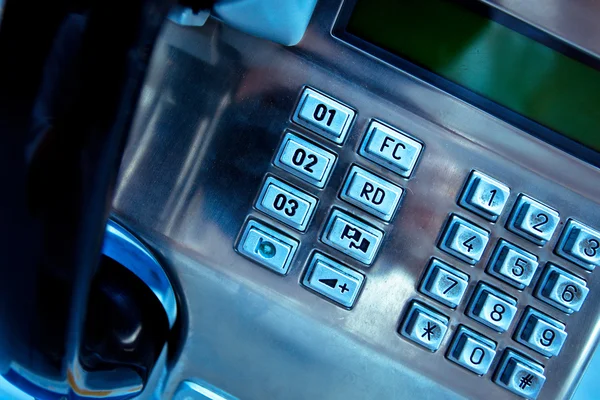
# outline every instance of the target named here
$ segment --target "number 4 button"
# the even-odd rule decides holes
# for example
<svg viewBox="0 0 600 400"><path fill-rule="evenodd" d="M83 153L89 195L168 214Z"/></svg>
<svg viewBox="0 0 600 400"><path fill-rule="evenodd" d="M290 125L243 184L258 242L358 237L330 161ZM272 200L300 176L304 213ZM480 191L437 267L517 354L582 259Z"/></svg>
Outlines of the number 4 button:
<svg viewBox="0 0 600 400"><path fill-rule="evenodd" d="M456 308L460 302L468 285L468 275L436 259L432 259L420 287L421 292L446 305L452 308Z"/></svg>
<svg viewBox="0 0 600 400"><path fill-rule="evenodd" d="M489 240L489 233L483 229L453 214L448 223L441 241L439 247L450 254L472 265L477 263L480 259L486 247Z"/></svg>

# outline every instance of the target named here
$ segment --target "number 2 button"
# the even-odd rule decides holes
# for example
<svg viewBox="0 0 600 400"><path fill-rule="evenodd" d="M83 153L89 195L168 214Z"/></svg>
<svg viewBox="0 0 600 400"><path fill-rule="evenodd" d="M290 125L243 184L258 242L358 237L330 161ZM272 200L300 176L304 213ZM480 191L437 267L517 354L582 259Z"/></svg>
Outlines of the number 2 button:
<svg viewBox="0 0 600 400"><path fill-rule="evenodd" d="M558 212L543 204L525 195L521 195L516 203L511 217L508 224L508 229L539 245L545 244L552 236L560 220Z"/></svg>

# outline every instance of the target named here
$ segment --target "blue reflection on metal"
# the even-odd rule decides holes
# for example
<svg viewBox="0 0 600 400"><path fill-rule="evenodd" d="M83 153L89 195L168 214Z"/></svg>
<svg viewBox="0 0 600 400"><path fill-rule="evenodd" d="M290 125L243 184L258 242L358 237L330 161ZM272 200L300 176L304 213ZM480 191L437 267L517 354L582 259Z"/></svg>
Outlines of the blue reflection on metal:
<svg viewBox="0 0 600 400"><path fill-rule="evenodd" d="M107 224L106 232L102 253L107 256L118 262L128 269L137 276L151 289L162 305L167 315L169 323L169 327L172 328L177 316L177 307L175 294L172 286L165 272L159 263L149 250L135 237L123 227L113 220L109 220Z"/></svg>
<svg viewBox="0 0 600 400"><path fill-rule="evenodd" d="M237 398L203 381L195 380L197 381L183 381L179 386L172 400L238 400Z"/></svg>

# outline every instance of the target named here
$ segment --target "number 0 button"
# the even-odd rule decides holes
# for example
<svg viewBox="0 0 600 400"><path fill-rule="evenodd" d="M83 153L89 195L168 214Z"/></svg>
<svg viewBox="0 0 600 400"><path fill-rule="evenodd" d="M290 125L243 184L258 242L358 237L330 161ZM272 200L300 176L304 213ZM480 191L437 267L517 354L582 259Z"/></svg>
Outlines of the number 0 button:
<svg viewBox="0 0 600 400"><path fill-rule="evenodd" d="M489 240L489 233L483 229L453 214L448 223L439 246L443 250L470 264L474 264L479 261L484 251Z"/></svg>
<svg viewBox="0 0 600 400"><path fill-rule="evenodd" d="M487 373L495 356L497 346L495 342L469 329L464 326L460 326L453 340L447 355L448 359L479 375L483 375Z"/></svg>
<svg viewBox="0 0 600 400"><path fill-rule="evenodd" d="M273 177L268 177L265 182L256 203L256 208L300 231L305 231L317 205L318 200L314 197L295 188Z"/></svg>
<svg viewBox="0 0 600 400"><path fill-rule="evenodd" d="M477 287L472 298L467 310L467 315L487 326L497 331L502 332L508 329L517 311L517 301L513 298L502 292L482 282Z"/></svg>
<svg viewBox="0 0 600 400"><path fill-rule="evenodd" d="M337 101L314 90L309 88L305 88L300 100L298 107L293 117L293 121L314 131L338 144L343 143L355 114L353 110Z"/></svg>

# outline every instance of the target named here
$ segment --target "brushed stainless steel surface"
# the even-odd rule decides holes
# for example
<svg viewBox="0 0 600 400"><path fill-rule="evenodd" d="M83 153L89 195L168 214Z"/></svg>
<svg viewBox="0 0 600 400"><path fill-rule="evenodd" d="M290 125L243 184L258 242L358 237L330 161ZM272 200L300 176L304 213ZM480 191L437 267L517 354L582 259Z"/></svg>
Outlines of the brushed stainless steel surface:
<svg viewBox="0 0 600 400"><path fill-rule="evenodd" d="M198 378L243 399L308 399L469 398L504 399L516 397L490 380L506 347L511 347L544 365L547 379L539 398L569 398L597 344L600 331L600 277L553 254L560 231L569 217L595 228L600 227L600 170L506 123L330 36L330 32L340 3L335 0L320 1L304 38L297 47L288 48L245 35L210 19L200 30L167 24L158 47L125 157L113 211L161 255L181 296L185 340L165 386L165 397L172 396L181 381ZM532 284L522 292L486 273L485 266L500 237L538 256L543 264L549 260L586 279L590 293L580 312L568 315L534 298ZM410 180L405 179L357 154L367 127L372 118L383 121L424 142L424 151ZM287 277L279 276L238 255L232 247L248 217L264 220L301 242ZM365 274L365 285L352 311L343 309L305 289L299 282L314 248ZM304 85L319 89L358 111L343 147L290 122ZM405 188L405 199L389 225L337 198L348 170L353 163ZM271 164L285 129L289 128L340 156L326 187L320 190ZM252 209L267 172L318 197L319 205L306 233L302 234ZM317 240L334 205L385 231L382 247L370 268ZM561 212L558 231L542 248L504 228L519 193L525 193ZM559 356L548 359L511 339L514 330L527 304L564 323L569 336ZM490 231L490 241L479 263L473 267L437 249L439 233L452 212ZM460 207L457 202L465 182L473 168L510 186L511 194L503 213L495 224ZM470 296L481 279L518 299L516 316L508 331L500 334L464 315ZM451 318L448 331L437 353L430 353L396 333L411 299L441 310ZM499 343L496 356L488 373L481 378L443 357L460 323ZM416 291L432 255L470 275L468 291L455 311ZM540 267L532 282L539 279Z"/></svg>
<svg viewBox="0 0 600 400"><path fill-rule="evenodd" d="M600 25L598 21L600 14L600 2L593 0L530 0L526 1L518 0L481 0L518 18L546 32L551 34L593 56L600 57Z"/></svg>

